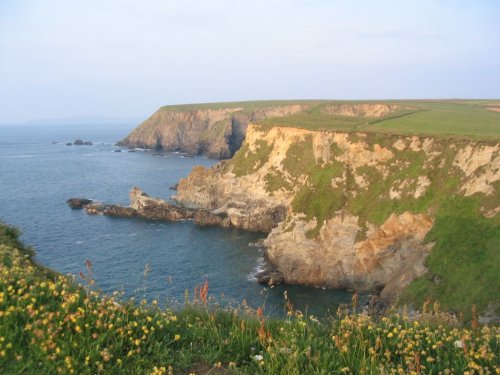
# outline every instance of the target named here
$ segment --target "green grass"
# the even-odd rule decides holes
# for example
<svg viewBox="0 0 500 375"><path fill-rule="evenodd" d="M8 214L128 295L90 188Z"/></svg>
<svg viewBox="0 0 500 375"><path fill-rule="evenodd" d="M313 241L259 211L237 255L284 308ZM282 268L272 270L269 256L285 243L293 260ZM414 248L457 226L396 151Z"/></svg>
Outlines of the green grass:
<svg viewBox="0 0 500 375"><path fill-rule="evenodd" d="M454 196L444 200L440 209L437 214L435 224L427 236L426 242L435 242L435 246L426 261L426 265L429 270L427 274L414 282L406 289L402 298L402 302L411 302L419 306L427 298L440 301L444 308L468 313L471 302L476 304L481 311L490 310L496 314L500 314L500 274L497 269L500 262L500 219L486 219L478 211L481 202L476 198L467 198Z"/></svg>
<svg viewBox="0 0 500 375"><path fill-rule="evenodd" d="M500 113L496 113L483 108L488 104L498 102L492 101L356 101L337 101L325 102L312 107L307 111L284 117L267 119L259 123L265 126L285 126L302 128L310 130L339 130L388 133L393 134L404 134L444 136L453 136L483 139L500 138ZM412 110L397 111L383 118L368 118L337 116L322 113L321 108L328 104L335 104L337 103L377 103L398 104L415 108Z"/></svg>
<svg viewBox="0 0 500 375"><path fill-rule="evenodd" d="M249 150L248 144L245 143L242 147L234 156L231 160L233 167L232 171L238 177L244 176L253 172L263 165L266 161L273 148L273 145L268 145L267 141L261 140L256 141L256 151Z"/></svg>
<svg viewBox="0 0 500 375"><path fill-rule="evenodd" d="M337 315L320 320L290 309L285 319L270 319L263 313L247 308L232 310L215 308L205 304L206 295L186 299L185 307L179 310L162 309L154 303L124 301L92 291L91 286L80 287L70 278L62 276L52 278L31 259L27 250L17 240L18 232L0 223L0 373L5 374L220 374L316 374L461 373L465 371L487 373L499 372L500 329L496 327L478 327L474 318L470 329L440 311L436 303L433 311L420 315L418 321L411 321L404 315L391 314L378 320L341 309ZM91 281L90 264L87 276Z"/></svg>

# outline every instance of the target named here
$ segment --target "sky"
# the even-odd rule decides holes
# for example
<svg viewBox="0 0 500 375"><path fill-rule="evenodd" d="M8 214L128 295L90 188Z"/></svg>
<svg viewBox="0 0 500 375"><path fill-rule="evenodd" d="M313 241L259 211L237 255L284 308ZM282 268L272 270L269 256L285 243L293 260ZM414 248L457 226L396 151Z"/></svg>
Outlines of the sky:
<svg viewBox="0 0 500 375"><path fill-rule="evenodd" d="M146 118L160 106L170 104L265 99L365 99L430 98L500 98L500 1L486 0L222 0L0 0L0 123L20 123L34 119L98 116L116 118Z"/></svg>

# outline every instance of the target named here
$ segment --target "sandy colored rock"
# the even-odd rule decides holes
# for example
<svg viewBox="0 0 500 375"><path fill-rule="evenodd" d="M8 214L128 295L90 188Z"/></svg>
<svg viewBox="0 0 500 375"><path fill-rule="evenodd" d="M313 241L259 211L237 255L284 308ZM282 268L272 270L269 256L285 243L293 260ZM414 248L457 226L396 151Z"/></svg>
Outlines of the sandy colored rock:
<svg viewBox="0 0 500 375"><path fill-rule="evenodd" d="M381 289L394 278L409 264L422 263L431 249L431 245L422 245L423 239L432 226L433 221L425 215L416 215L408 212L400 215L392 215L381 227L374 227L367 235L367 240L355 241L360 229L358 218L345 212L340 213L323 224L317 240L308 239L305 235L307 230L314 227L316 223L304 221L299 215L294 217L294 225L292 231L286 231L281 224L270 233L265 242L268 257L283 275L285 282L293 284L323 285L329 287L365 291Z"/></svg>

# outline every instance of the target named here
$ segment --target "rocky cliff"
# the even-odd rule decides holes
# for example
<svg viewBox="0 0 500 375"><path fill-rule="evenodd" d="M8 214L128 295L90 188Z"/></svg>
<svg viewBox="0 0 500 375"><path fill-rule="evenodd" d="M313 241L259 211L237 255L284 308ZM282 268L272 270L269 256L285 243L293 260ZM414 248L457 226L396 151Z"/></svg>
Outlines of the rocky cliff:
<svg viewBox="0 0 500 375"><path fill-rule="evenodd" d="M172 151L180 151L195 155L200 154L215 158L229 158L239 149L245 137L246 129L249 122L254 122L269 118L292 115L308 108L306 104L277 105L259 108L246 108L244 101L240 107L230 106L224 109L224 105L217 109L208 108L176 107L162 107L134 130L117 145L133 148L141 148Z"/></svg>
<svg viewBox="0 0 500 375"><path fill-rule="evenodd" d="M179 182L176 199L183 204L226 214L232 226L269 232L265 243L268 258L284 276L284 282L369 291L381 291L384 297L394 297L412 281L426 273L426 260L436 242L429 240L431 231L441 230L448 220L467 217L469 211L452 212L458 205L444 204L451 199L460 200L470 211L471 218L477 213L487 226L494 222L498 231L500 205L500 147L498 143L465 139L393 135L364 132L314 131L295 128L249 125L244 144L231 160L221 162L211 168L196 167L188 177ZM351 109L340 107L346 116ZM384 113L385 108L376 108L377 113Z"/></svg>

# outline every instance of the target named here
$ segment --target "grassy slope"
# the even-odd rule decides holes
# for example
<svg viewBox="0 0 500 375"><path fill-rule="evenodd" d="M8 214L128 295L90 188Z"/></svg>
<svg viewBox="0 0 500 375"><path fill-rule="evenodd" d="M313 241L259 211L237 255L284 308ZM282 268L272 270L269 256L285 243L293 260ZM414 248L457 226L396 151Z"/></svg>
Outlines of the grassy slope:
<svg viewBox="0 0 500 375"><path fill-rule="evenodd" d="M359 374L396 373L427 373L499 370L499 327L477 328L474 320L473 329L450 325L449 317L440 313L430 313L420 317L420 323L396 316L387 317L375 322L365 316L340 314L320 323L312 317L303 317L301 313L291 310L286 320L270 320L254 311L241 312L207 308L201 303L189 303L180 311L163 310L154 304L138 306L132 302L116 301L76 285L72 280L62 276L49 275L31 260L31 253L17 241L18 232L0 223L0 373L5 374L52 374L57 373L74 374L185 374L189 373L206 374ZM458 340L466 349L455 347Z"/></svg>
<svg viewBox="0 0 500 375"><path fill-rule="evenodd" d="M419 305L427 299L438 300L447 308L451 308L457 311L468 312L473 302L482 310L492 310L499 315L500 277L499 269L500 263L500 218L487 219L478 212L480 201L477 195L471 198L451 197L444 200L441 208L437 213L436 221L432 229L428 234L426 240L437 243L426 262L429 271L426 275L415 281L406 289L401 299L401 303L410 302Z"/></svg>

